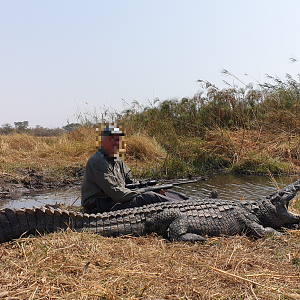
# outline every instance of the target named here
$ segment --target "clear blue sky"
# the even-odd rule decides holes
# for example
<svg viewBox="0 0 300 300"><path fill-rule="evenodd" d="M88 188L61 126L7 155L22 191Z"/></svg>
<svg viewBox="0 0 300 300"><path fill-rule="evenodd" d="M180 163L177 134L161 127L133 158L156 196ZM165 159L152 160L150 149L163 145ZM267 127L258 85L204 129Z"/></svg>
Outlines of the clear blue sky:
<svg viewBox="0 0 300 300"><path fill-rule="evenodd" d="M120 110L124 108L122 99L129 103L135 100L141 103L158 98L162 100L177 97L193 96L200 88L197 79L204 79L214 83L219 87L224 87L223 80L232 81L221 74L220 69L225 68L247 83L255 81L251 77L263 82L266 73L283 77L287 72L294 76L299 72L300 63L291 64L289 58L295 56L300 58L299 19L300 0L272 0L221 0L217 1L187 0L105 0L53 0L49 1L33 0L0 0L0 124L29 120L29 126L60 127L66 124L67 118L71 122L76 121L73 116L78 107L83 111L106 106Z"/></svg>

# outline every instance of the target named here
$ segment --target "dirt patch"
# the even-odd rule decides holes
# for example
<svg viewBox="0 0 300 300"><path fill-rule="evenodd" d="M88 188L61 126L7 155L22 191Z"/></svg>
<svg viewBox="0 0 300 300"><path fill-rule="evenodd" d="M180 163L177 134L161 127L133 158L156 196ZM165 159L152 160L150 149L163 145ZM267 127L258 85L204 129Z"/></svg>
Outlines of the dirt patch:
<svg viewBox="0 0 300 300"><path fill-rule="evenodd" d="M24 196L22 195L45 191L47 190L61 188L68 188L81 185L84 172L84 166L73 166L71 167L66 167L57 171L41 171L30 168L23 168L18 170L13 174L4 173L0 173L0 199L14 198L18 198Z"/></svg>

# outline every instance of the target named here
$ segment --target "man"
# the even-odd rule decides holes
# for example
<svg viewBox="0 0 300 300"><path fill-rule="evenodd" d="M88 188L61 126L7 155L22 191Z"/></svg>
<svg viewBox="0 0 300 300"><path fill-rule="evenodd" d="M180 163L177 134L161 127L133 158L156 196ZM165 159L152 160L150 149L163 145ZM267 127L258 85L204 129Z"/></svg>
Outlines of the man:
<svg viewBox="0 0 300 300"><path fill-rule="evenodd" d="M185 200L189 198L173 191L160 191L159 193L149 192L145 192L141 189L137 191L131 190L125 187L125 185L134 182L130 169L120 158L120 148L122 148L124 133L110 124L101 129L101 144L96 153L90 157L86 165L81 192L81 203L87 213L96 213L139 206L159 202Z"/></svg>

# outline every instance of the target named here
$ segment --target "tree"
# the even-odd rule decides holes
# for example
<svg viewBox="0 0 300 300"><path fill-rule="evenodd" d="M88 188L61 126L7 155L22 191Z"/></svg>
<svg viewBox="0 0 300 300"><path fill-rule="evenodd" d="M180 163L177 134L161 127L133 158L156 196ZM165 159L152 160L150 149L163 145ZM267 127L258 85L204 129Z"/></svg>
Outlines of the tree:
<svg viewBox="0 0 300 300"><path fill-rule="evenodd" d="M29 122L27 121L23 121L21 122L14 122L15 127L18 133L19 132L23 132L28 128Z"/></svg>
<svg viewBox="0 0 300 300"><path fill-rule="evenodd" d="M70 132L76 128L77 127L82 125L79 123L70 123L66 125L61 128L65 130L69 132Z"/></svg>
<svg viewBox="0 0 300 300"><path fill-rule="evenodd" d="M13 132L14 132L14 128L10 125L12 124L6 123L2 125L0 129L0 134L9 134Z"/></svg>

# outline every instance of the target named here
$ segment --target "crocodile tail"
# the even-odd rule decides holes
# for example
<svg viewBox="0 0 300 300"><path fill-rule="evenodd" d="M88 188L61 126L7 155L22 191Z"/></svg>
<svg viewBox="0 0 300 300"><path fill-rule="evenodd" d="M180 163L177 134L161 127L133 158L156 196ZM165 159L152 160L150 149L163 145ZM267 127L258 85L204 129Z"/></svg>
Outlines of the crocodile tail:
<svg viewBox="0 0 300 300"><path fill-rule="evenodd" d="M5 242L15 238L18 238L23 235L47 232L51 232L55 230L64 225L63 220L69 220L68 213L61 210L57 209L42 207L36 207L32 208L19 208L13 209L7 208L0 211L0 242Z"/></svg>
<svg viewBox="0 0 300 300"><path fill-rule="evenodd" d="M116 236L130 234L142 235L144 232L144 227L139 216L129 212L118 213L88 214L77 213L59 209L54 209L50 207L34 207L32 208L13 209L7 208L0 211L0 243L31 234L35 234L47 232L53 232L62 229L70 228L76 231L83 231L95 233L99 233L104 236Z"/></svg>

